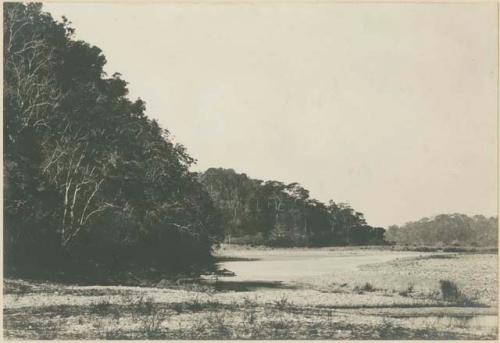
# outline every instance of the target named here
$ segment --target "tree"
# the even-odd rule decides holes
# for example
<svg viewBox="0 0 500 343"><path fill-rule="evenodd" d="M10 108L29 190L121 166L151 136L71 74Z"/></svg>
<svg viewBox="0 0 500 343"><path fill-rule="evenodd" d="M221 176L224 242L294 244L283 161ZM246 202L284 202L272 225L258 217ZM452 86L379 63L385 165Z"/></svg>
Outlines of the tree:
<svg viewBox="0 0 500 343"><path fill-rule="evenodd" d="M317 200L310 198L309 191L297 183L286 184L273 180L263 182L249 178L246 174L238 174L233 169L212 168L200 175L199 180L212 199L215 205L222 214L224 232L226 236L231 236L231 242L240 242L287 246L312 246L362 244L383 244L383 229L369 227L361 212L356 212L347 204L335 204L332 200L328 206Z"/></svg>
<svg viewBox="0 0 500 343"><path fill-rule="evenodd" d="M5 229L5 255L9 271L59 269L89 273L100 268L118 270L134 266L139 269L148 266L165 269L184 268L194 263L204 263L210 260L211 247L220 237L219 215L210 198L197 181L197 176L189 170L194 161L183 146L172 142L168 132L145 115L145 103L140 99L129 101L126 83L118 73L108 77L103 70L106 60L100 49L85 42L72 39L74 31L67 20L57 22L37 4L8 3L4 7L4 115Z"/></svg>
<svg viewBox="0 0 500 343"><path fill-rule="evenodd" d="M477 215L472 217L462 214L441 214L431 218L423 218L415 222L409 222L401 226L391 225L386 233L386 240L400 244L425 245L467 245L490 246L495 246L498 239L497 217L493 217L487 218L481 215Z"/></svg>

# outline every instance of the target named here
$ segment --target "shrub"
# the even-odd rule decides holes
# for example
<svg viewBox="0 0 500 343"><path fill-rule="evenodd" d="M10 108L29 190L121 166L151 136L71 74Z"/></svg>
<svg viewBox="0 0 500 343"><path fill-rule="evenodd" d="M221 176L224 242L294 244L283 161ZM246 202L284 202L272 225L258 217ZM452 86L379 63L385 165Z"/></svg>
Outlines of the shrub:
<svg viewBox="0 0 500 343"><path fill-rule="evenodd" d="M361 289L361 290L365 291L370 292L374 291L375 289L371 283L367 282L366 282Z"/></svg>
<svg viewBox="0 0 500 343"><path fill-rule="evenodd" d="M444 300L456 303L457 305L464 306L482 306L474 299L469 297L461 292L458 287L453 281L447 280L440 280L441 293Z"/></svg>
<svg viewBox="0 0 500 343"><path fill-rule="evenodd" d="M367 292L372 292L376 290L374 286L371 283L367 282L365 284L360 287L361 286L356 286L354 289L354 291L359 292L357 293L361 294L366 291Z"/></svg>
<svg viewBox="0 0 500 343"><path fill-rule="evenodd" d="M414 285L410 283L411 284L408 284L407 288L399 292L399 295L404 296L405 296L405 297L414 292Z"/></svg>
<svg viewBox="0 0 500 343"><path fill-rule="evenodd" d="M461 297L461 293L458 288L458 287L453 281L447 280L440 280L440 287L443 300L448 301L458 301Z"/></svg>

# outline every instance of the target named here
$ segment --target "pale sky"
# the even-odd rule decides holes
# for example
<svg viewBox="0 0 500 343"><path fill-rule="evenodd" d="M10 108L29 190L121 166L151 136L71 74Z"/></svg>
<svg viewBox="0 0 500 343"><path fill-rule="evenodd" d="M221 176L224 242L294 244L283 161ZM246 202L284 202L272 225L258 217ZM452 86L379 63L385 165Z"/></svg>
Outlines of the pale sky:
<svg viewBox="0 0 500 343"><path fill-rule="evenodd" d="M497 215L497 4L351 4L341 3L165 4L61 4L51 3L44 7L58 19L64 14L72 21L77 37L101 48L108 60L107 73L120 72L129 84L132 99L140 97L146 101L148 115L170 131L198 162L195 171L215 167L231 168L255 178L300 183L311 192L311 196L322 201L349 202L355 209L364 213L370 225L388 226L442 213L453 213Z"/></svg>

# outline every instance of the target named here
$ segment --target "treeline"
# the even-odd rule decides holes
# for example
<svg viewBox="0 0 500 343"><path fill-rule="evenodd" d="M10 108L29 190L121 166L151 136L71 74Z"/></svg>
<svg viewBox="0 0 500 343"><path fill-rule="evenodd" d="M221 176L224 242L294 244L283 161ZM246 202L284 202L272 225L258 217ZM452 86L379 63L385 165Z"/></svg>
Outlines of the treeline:
<svg viewBox="0 0 500 343"><path fill-rule="evenodd" d="M34 272L47 269L62 270L85 274L115 270L150 269L174 270L209 261L212 244L221 237L219 216L211 200L189 168L194 161L186 152L183 146L172 142L167 131L145 115L145 102L128 100L126 83L117 73L108 78L103 70L106 60L100 49L73 38L74 31L67 20L57 22L37 4L4 3L4 133L4 252L6 273Z"/></svg>
<svg viewBox="0 0 500 343"><path fill-rule="evenodd" d="M385 244L384 229L368 225L363 215L346 204L330 201L326 204L311 198L308 190L298 184L256 180L230 169L210 169L203 173L189 171L194 162L182 145L173 142L168 132L145 115L145 103L140 99L133 101L128 99L127 84L118 73L108 77L103 69L106 60L100 49L73 38L74 32L67 20L57 22L37 4L5 3L4 8L4 94L4 132L4 268L6 275L64 272L71 275L106 276L111 272L151 270L161 272L183 271L212 262L211 251L214 244L224 241L282 246L309 246ZM471 218L455 215L423 220L400 227L391 227L385 238L403 244L417 244L466 242L470 244L490 245L497 241L496 220L479 216Z"/></svg>
<svg viewBox="0 0 500 343"><path fill-rule="evenodd" d="M199 176L199 180L212 199L222 216L222 224L227 241L282 246L314 246L384 244L384 229L368 225L362 213L356 211L346 204L338 204L332 201L326 204L311 198L308 190L297 183L286 184L276 181L263 181L250 178L246 175L237 173L231 169L217 169L211 168Z"/></svg>
<svg viewBox="0 0 500 343"><path fill-rule="evenodd" d="M486 247L497 246L498 238L498 221L497 217L486 217L482 215L476 215L472 217L462 214L443 214L430 218L424 218L414 222L410 222L400 227L395 225L389 227L385 236L387 240L398 244L415 245L423 245L434 246L438 245L447 246L455 245L466 246L479 246Z"/></svg>
<svg viewBox="0 0 500 343"><path fill-rule="evenodd" d="M75 32L66 18L60 23L43 11L41 4L5 3L4 8L4 237L5 275L63 272L96 277L111 272L142 270L180 271L211 262L211 247L225 238L249 237L262 244L293 246L302 245L383 244L383 229L370 227L361 214L344 204L324 204L309 197L309 192L298 184L254 180L230 170L211 169L201 175L190 171L193 160L182 145L173 143L168 132L145 115L145 103L140 99L132 101L127 98L127 84L118 73L108 77L103 69L106 59L99 48L73 38Z"/></svg>

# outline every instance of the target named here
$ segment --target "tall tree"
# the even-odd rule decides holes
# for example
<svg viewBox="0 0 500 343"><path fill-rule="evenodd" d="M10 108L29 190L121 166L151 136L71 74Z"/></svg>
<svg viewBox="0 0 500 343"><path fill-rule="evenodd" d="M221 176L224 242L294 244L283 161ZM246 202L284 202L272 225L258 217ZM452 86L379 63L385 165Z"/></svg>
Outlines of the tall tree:
<svg viewBox="0 0 500 343"><path fill-rule="evenodd" d="M183 146L172 142L169 133L145 115L145 103L140 99L130 102L125 81L117 73L108 78L103 70L106 60L100 49L85 42L72 39L74 31L67 20L57 22L37 4L7 3L4 7L4 121L5 245L7 267L20 269L35 268L37 263L45 268L86 268L89 272L97 266L120 269L131 265L176 268L209 260L211 246L220 234L218 214L208 195L197 181L197 176L189 170L194 161Z"/></svg>
<svg viewBox="0 0 500 343"><path fill-rule="evenodd" d="M199 179L222 214L225 234L232 237L232 242L244 242L274 245L294 246L315 245L380 244L384 243L383 234L383 229L370 227L366 222L361 212L354 211L348 204L337 204L331 201L328 206L319 201L310 198L309 191L297 183L284 184L278 181L266 181L254 180L243 174L238 174L233 169L212 168L200 175Z"/></svg>

